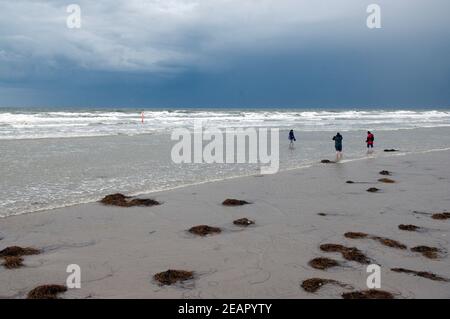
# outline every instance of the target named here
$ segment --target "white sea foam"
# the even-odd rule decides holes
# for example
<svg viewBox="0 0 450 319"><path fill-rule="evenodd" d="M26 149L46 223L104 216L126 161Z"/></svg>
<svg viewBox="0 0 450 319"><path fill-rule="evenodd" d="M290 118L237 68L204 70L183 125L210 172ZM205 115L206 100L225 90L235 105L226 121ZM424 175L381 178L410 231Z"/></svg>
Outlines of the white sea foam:
<svg viewBox="0 0 450 319"><path fill-rule="evenodd" d="M382 130L392 130L418 128L450 126L450 111L439 110L413 111L409 110L387 111L380 110L374 111L357 111L353 110L339 111L312 111L290 110L285 111L273 110L174 110L148 110L144 112L145 120L142 124L140 110L111 111L107 110L63 111L40 112L34 111L0 111L0 139L21 139L73 137L146 134L158 132L166 132L178 127L192 127L194 121L200 119L205 121L205 126L222 128L231 127L269 127L292 128L298 131L351 131L371 129Z"/></svg>

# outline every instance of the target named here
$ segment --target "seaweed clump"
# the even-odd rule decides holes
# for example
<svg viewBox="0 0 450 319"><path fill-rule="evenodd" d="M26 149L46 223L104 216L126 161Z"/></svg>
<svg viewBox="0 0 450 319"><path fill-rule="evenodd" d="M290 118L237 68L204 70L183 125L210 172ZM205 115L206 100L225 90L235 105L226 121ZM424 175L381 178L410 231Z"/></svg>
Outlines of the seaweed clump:
<svg viewBox="0 0 450 319"><path fill-rule="evenodd" d="M440 252L440 250L439 249L435 247L421 246L418 246L411 248L411 251L420 253L425 257L431 259L437 259L438 257L438 252Z"/></svg>
<svg viewBox="0 0 450 319"><path fill-rule="evenodd" d="M244 200L232 199L227 199L222 202L222 205L227 206L240 206L248 204L250 204L250 203Z"/></svg>
<svg viewBox="0 0 450 319"><path fill-rule="evenodd" d="M388 178L380 178L382 179L378 179L379 182L386 183L397 183L393 180Z"/></svg>
<svg viewBox="0 0 450 319"><path fill-rule="evenodd" d="M355 239L368 238L379 242L384 245L392 248L405 249L407 248L407 246L397 241L388 238L370 235L364 233L356 232L348 232L343 235L347 238Z"/></svg>
<svg viewBox="0 0 450 319"><path fill-rule="evenodd" d="M345 286L336 280L319 278L309 278L311 279L304 280L301 285L302 288L306 291L311 293L315 293L317 291L322 287L327 284L335 284L341 286Z"/></svg>
<svg viewBox="0 0 450 319"><path fill-rule="evenodd" d="M4 261L2 264L5 268L10 269L14 269L19 268L23 266L23 259L22 257L14 256L6 256L8 257L4 257Z"/></svg>
<svg viewBox="0 0 450 319"><path fill-rule="evenodd" d="M450 212L445 212L441 213L437 213L432 215L432 218L438 220L443 220L450 219Z"/></svg>
<svg viewBox="0 0 450 319"><path fill-rule="evenodd" d="M335 260L328 258L323 257L319 257L313 259L308 263L311 267L316 269L325 270L329 268L338 266L341 264Z"/></svg>
<svg viewBox="0 0 450 319"><path fill-rule="evenodd" d="M370 259L366 256L358 249L354 247L346 247L342 245L336 244L322 244L320 247L321 250L327 252L338 252L342 254L343 258L350 261L354 261L363 264L370 264Z"/></svg>
<svg viewBox="0 0 450 319"><path fill-rule="evenodd" d="M151 199L132 198L119 193L116 194L108 195L103 198L100 202L106 205L123 207L144 206L150 206L161 205L158 201Z"/></svg>
<svg viewBox="0 0 450 319"><path fill-rule="evenodd" d="M364 238L365 238L369 235L368 234L359 232L348 232L343 235L347 238L355 239Z"/></svg>
<svg viewBox="0 0 450 319"><path fill-rule="evenodd" d="M188 230L190 233L201 236L205 236L210 234L221 233L221 229L217 227L214 227L206 225L199 225L193 227Z"/></svg>
<svg viewBox="0 0 450 319"><path fill-rule="evenodd" d="M407 246L397 241L387 238L375 236L370 237L374 240L375 240L386 246L393 248L402 249L402 250L407 249Z"/></svg>
<svg viewBox="0 0 450 319"><path fill-rule="evenodd" d="M0 251L0 257L17 257L31 255L36 255L40 253L40 250L34 248L28 247L22 248L24 247L14 246L10 246Z"/></svg>
<svg viewBox="0 0 450 319"><path fill-rule="evenodd" d="M241 218L236 220L235 221L234 219L233 224L240 226L244 226L245 227L256 223L252 220L247 219L249 218Z"/></svg>
<svg viewBox="0 0 450 319"><path fill-rule="evenodd" d="M194 278L194 274L192 271L178 270L169 270L171 269L167 270L168 271L158 273L153 276L154 279L162 285L171 285L177 282L180 282Z"/></svg>
<svg viewBox="0 0 450 319"><path fill-rule="evenodd" d="M343 293L342 296L345 299L394 299L394 297L392 293L386 291L374 289L369 289L371 290L358 291Z"/></svg>
<svg viewBox="0 0 450 319"><path fill-rule="evenodd" d="M401 230L410 231L416 231L420 229L420 227L414 225L408 224L410 225L401 224L397 227Z"/></svg>
<svg viewBox="0 0 450 319"><path fill-rule="evenodd" d="M57 285L51 284L53 285L45 285L39 286L30 291L27 296L27 299L58 299L58 294L62 293L67 291L67 287L62 285Z"/></svg>
<svg viewBox="0 0 450 319"><path fill-rule="evenodd" d="M28 247L10 246L0 251L0 258L4 258L3 266L8 269L14 269L22 267L24 259L23 260L22 256L32 255L36 255L40 253L40 250L34 248Z"/></svg>

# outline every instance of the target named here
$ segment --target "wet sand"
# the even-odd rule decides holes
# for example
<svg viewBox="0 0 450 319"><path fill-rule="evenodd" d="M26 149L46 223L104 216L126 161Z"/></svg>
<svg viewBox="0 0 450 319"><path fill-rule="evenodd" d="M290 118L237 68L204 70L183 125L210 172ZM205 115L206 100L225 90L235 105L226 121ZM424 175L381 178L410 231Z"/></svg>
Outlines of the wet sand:
<svg viewBox="0 0 450 319"><path fill-rule="evenodd" d="M374 263L381 265L381 289L392 293L395 298L450 298L450 283L422 277L410 272L392 271L397 268L428 272L450 279L449 243L450 219L432 219L432 214L450 211L450 170L448 166L449 151L375 158L335 164L317 164L310 168L286 171L273 175L245 177L154 193L140 197L155 199L162 204L150 207L116 207L93 203L0 219L0 251L9 246L33 247L42 250L38 255L23 256L23 267L9 270L0 265L0 298L23 298L34 287L45 284L66 284L66 266L77 263L81 268L81 289L70 289L59 296L63 298L340 298L343 293L366 289L366 264L345 259L342 253L320 250L320 244L336 244L356 248ZM194 278L168 286L160 286L152 276L169 269L194 271ZM312 278L332 279L340 284L327 284L311 293L303 289L302 282ZM340 265L323 270L311 268L309 261L319 256L336 260ZM206 236L198 236L188 231L192 226L207 225L222 230ZM440 249L435 259L410 249L418 246L434 247ZM221 204L227 198L249 201L247 205L229 207ZM390 170L392 183L379 182L381 170ZM245 217L256 223L245 227L232 222ZM386 245L386 238L402 244L407 248ZM349 232L369 234L365 236L343 236ZM399 229L399 225L414 225L421 228L407 227ZM378 188L377 192L366 192L370 188Z"/></svg>

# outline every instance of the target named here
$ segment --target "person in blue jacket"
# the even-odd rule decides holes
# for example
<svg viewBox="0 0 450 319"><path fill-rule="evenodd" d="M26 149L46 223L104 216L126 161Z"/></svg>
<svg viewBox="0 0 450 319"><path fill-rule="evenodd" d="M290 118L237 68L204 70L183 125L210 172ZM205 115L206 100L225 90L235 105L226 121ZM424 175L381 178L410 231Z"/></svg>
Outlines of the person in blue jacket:
<svg viewBox="0 0 450 319"><path fill-rule="evenodd" d="M338 132L333 138L333 139L335 142L335 148L337 153L336 154L336 159L339 160L342 158L342 146L343 136Z"/></svg>

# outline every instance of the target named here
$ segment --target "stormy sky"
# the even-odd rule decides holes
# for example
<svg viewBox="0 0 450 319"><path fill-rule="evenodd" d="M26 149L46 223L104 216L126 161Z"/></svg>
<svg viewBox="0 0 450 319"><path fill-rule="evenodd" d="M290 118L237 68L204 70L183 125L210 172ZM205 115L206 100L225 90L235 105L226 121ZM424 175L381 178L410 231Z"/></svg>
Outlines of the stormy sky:
<svg viewBox="0 0 450 319"><path fill-rule="evenodd" d="M445 0L155 0L0 0L0 106L103 107L328 107L364 108L450 107L450 2ZM373 2L381 7L381 29L370 29L366 27L367 6ZM81 28L69 29L66 24L69 4L78 4L81 9Z"/></svg>

